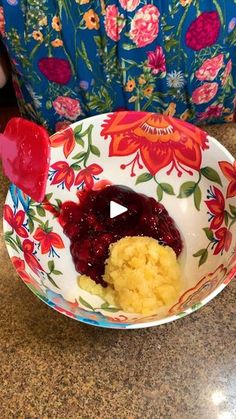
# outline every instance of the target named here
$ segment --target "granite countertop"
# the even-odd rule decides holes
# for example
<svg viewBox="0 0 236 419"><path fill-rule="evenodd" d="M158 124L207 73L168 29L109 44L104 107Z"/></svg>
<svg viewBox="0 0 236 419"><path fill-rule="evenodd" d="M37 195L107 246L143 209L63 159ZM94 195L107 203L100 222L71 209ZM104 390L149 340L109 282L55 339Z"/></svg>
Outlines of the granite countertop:
<svg viewBox="0 0 236 419"><path fill-rule="evenodd" d="M34 296L17 276L9 260L1 234L0 241L0 409L0 418L84 418L88 419L99 418L108 419L112 418L195 419L236 419L236 281L231 282L222 293L207 305L190 316L169 324L149 329L128 331L99 329L79 323L64 316L49 308ZM217 138L236 156L236 124L207 128L208 132ZM2 207L7 191L7 182L1 178L0 199L2 218Z"/></svg>

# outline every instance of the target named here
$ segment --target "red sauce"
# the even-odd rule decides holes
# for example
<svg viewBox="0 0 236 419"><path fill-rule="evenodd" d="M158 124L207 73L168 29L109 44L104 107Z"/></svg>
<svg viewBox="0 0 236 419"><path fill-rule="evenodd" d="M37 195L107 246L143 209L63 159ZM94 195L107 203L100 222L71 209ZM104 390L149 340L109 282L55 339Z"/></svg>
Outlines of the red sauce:
<svg viewBox="0 0 236 419"><path fill-rule="evenodd" d="M162 244L172 247L178 257L182 250L182 240L173 220L169 215L164 206L153 199L145 195L134 192L132 189L122 186L111 185L99 190L93 190L80 193L80 203L66 202L62 205L61 210L60 221L64 229L64 233L68 236L71 241L71 253L76 269L79 273L88 275L94 280L106 287L106 283L102 279L104 272L104 265L107 258L109 245L126 236L147 236L152 237ZM110 218L110 201L114 201L128 208L128 211L114 218Z"/></svg>

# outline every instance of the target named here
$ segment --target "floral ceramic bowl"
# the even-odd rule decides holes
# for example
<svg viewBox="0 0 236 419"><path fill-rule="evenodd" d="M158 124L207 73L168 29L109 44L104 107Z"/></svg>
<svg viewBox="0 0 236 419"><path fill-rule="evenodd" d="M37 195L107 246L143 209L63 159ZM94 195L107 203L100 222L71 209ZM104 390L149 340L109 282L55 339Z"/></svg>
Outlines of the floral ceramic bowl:
<svg viewBox="0 0 236 419"><path fill-rule="evenodd" d="M136 328L153 326L172 321L193 312L216 296L234 276L236 271L235 233L236 223L236 166L233 158L225 148L203 131L185 122L166 116L142 112L118 112L89 118L76 123L57 133L51 137L51 162L45 199L42 204L36 203L13 186L10 187L4 210L4 222L5 240L11 260L21 278L36 295L54 309L70 317L92 325L113 328ZM113 183L129 186L138 192L152 196L163 203L175 221L183 237L184 249L181 259L182 273L185 283L185 289L173 306L152 316L126 313L79 288L77 279L78 274L75 270L69 250L69 240L64 234L56 216L61 203L67 200L77 201L76 193L83 188L91 188L100 180L108 180Z"/></svg>

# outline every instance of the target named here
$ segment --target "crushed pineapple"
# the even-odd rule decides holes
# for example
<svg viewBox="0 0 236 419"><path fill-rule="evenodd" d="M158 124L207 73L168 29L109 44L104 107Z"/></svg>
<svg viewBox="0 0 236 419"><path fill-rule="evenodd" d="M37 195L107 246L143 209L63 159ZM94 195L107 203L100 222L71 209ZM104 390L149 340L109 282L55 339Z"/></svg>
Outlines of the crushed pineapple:
<svg viewBox="0 0 236 419"><path fill-rule="evenodd" d="M136 236L123 238L109 247L109 256L106 262L104 280L108 283L108 287L104 288L100 285L96 284L92 279L84 275L79 278L79 284L81 288L95 295L98 295L110 304L115 305L127 312L144 314L146 315L155 314L159 308L173 304L176 300L181 290L181 276L180 267L177 260L175 252L170 247L161 245L153 238Z"/></svg>

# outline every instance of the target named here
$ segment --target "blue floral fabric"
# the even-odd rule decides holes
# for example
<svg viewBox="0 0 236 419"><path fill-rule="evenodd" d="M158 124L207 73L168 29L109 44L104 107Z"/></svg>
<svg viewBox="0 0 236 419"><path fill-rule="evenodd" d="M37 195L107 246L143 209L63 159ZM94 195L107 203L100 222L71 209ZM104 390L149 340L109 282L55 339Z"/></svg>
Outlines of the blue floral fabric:
<svg viewBox="0 0 236 419"><path fill-rule="evenodd" d="M22 115L44 125L52 132L76 120L92 115L119 109L142 110L161 113L174 116L196 123L232 121L234 116L236 85L235 60L236 46L236 0L94 0L0 0L0 32L2 41L8 49L12 64L14 86Z"/></svg>

